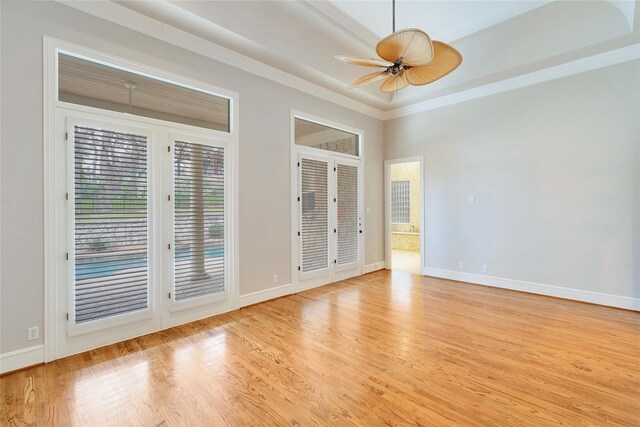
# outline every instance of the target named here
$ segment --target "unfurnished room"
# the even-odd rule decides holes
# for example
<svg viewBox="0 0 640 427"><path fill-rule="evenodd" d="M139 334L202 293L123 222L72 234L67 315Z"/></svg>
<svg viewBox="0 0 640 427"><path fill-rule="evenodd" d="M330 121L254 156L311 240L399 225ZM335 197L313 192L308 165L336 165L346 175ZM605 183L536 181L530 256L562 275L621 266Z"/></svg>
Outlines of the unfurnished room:
<svg viewBox="0 0 640 427"><path fill-rule="evenodd" d="M264 0L260 1L86 0L0 0L0 426L128 427L133 426L640 426L640 2L632 0Z"/></svg>

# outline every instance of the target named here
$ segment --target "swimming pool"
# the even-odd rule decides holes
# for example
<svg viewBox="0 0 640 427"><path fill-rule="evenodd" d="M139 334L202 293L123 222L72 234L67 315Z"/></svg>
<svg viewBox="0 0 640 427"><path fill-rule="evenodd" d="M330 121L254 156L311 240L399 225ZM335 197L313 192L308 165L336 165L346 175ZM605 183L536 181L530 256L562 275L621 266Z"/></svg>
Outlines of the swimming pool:
<svg viewBox="0 0 640 427"><path fill-rule="evenodd" d="M98 256L88 259L76 263L75 273L75 277L77 281L109 276L116 274L127 269L147 267L147 256L140 256L136 254L128 258L122 258L114 259L108 256ZM205 258L217 258L224 256L224 248L219 246L210 246L205 248ZM190 248L177 248L175 251L176 262L187 261L191 258Z"/></svg>

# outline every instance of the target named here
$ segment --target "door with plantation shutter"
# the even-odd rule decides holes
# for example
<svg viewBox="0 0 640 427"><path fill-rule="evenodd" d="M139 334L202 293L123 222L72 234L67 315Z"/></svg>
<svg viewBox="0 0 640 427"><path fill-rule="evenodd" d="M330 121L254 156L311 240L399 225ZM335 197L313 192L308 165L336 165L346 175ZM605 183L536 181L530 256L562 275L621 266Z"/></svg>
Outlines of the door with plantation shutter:
<svg viewBox="0 0 640 427"><path fill-rule="evenodd" d="M330 265L330 240L329 229L331 220L329 207L330 179L329 167L330 163L328 158L324 156L305 155L299 155L298 168L298 192L299 246L299 281L309 284L324 282L329 278L331 273Z"/></svg>
<svg viewBox="0 0 640 427"><path fill-rule="evenodd" d="M297 231L297 290L302 290L355 276L361 274L361 247L362 233L361 208L360 161L324 153L312 154L308 149L298 153L297 166Z"/></svg>
<svg viewBox="0 0 640 427"><path fill-rule="evenodd" d="M67 257L69 264L70 283L68 320L70 336L152 317L151 261L149 198L149 160L150 132L141 128L132 128L97 122L81 121L69 124L67 133L68 185L69 229L70 236Z"/></svg>
<svg viewBox="0 0 640 427"><path fill-rule="evenodd" d="M359 178L359 168L360 162L346 159L334 159L333 175L335 186L334 233L334 247L335 261L334 270L336 274L333 280L341 280L358 275L361 271L360 246L362 223L360 214L359 189L360 185Z"/></svg>
<svg viewBox="0 0 640 427"><path fill-rule="evenodd" d="M171 135L172 179L172 218L173 240L170 244L171 249L170 276L172 280L170 290L171 310L174 311L227 299L227 277L228 249L225 244L228 233L228 226L227 158L224 145L211 140L186 136Z"/></svg>
<svg viewBox="0 0 640 427"><path fill-rule="evenodd" d="M230 178L234 151L229 141L212 133L189 129L183 134L169 127L88 113L59 117L64 152L58 160L66 166L66 175L59 177L60 217L64 219L59 231L60 241L66 242L60 257L60 287L56 288L57 314L65 323L57 330L56 355L64 356L228 311L236 307L233 262L233 188Z"/></svg>

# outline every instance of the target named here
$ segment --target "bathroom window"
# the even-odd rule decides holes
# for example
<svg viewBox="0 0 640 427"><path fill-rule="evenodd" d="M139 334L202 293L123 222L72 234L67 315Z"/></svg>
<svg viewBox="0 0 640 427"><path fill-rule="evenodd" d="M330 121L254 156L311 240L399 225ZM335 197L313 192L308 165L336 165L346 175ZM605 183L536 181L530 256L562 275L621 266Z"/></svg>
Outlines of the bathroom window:
<svg viewBox="0 0 640 427"><path fill-rule="evenodd" d="M391 181L391 216L392 224L406 224L410 223L410 181Z"/></svg>

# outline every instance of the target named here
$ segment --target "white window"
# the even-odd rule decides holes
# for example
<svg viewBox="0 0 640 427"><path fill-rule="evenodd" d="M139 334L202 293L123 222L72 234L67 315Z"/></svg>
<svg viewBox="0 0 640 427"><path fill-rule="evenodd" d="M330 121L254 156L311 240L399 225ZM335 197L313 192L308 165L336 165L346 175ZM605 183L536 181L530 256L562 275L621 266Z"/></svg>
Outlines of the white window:
<svg viewBox="0 0 640 427"><path fill-rule="evenodd" d="M63 102L129 114L226 132L230 132L231 100L227 97L220 96L127 70L121 68L63 53L60 53L58 59L58 99Z"/></svg>
<svg viewBox="0 0 640 427"><path fill-rule="evenodd" d="M410 223L410 181L391 181L391 222L394 224L406 224Z"/></svg>
<svg viewBox="0 0 640 427"><path fill-rule="evenodd" d="M360 134L335 128L311 121L295 117L294 120L295 145L304 146L357 157L361 156L360 143Z"/></svg>

